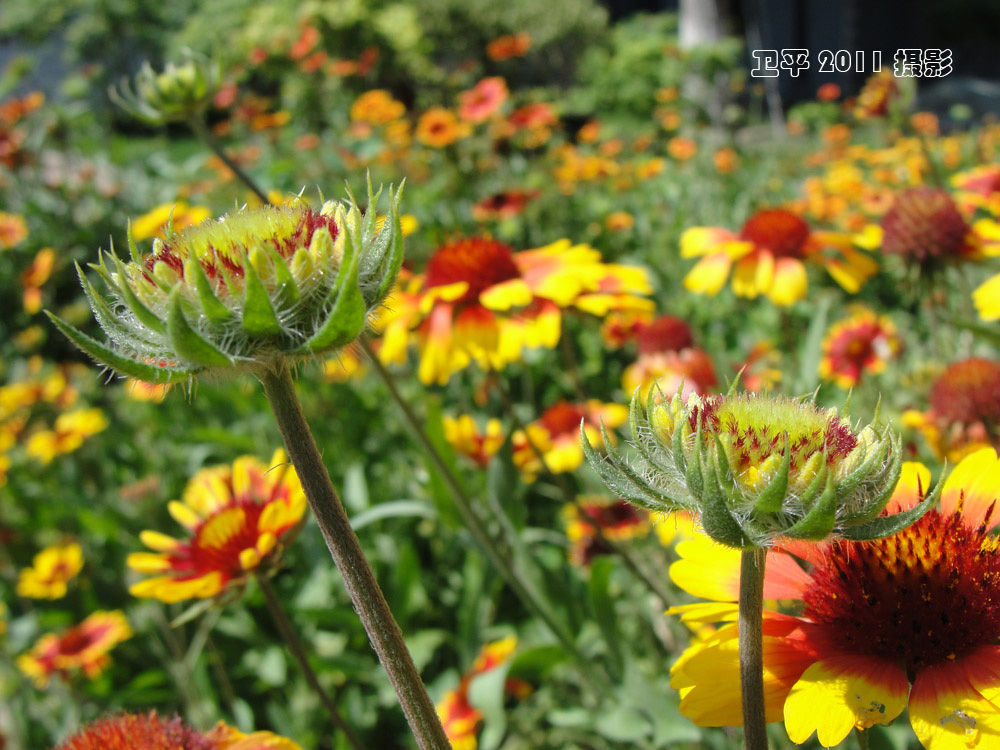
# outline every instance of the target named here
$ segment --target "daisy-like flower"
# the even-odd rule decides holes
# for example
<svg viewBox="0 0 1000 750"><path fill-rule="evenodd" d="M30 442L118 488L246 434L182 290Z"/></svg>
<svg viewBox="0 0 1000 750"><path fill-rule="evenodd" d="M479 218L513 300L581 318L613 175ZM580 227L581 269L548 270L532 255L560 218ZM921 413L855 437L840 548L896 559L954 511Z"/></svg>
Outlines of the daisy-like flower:
<svg viewBox="0 0 1000 750"><path fill-rule="evenodd" d="M950 183L956 190L955 199L961 209L969 213L978 209L983 209L995 215L1000 214L1000 164L990 164L979 166L951 176Z"/></svg>
<svg viewBox="0 0 1000 750"><path fill-rule="evenodd" d="M539 195L539 190L528 190L512 189L489 196L478 202L472 208L472 217L478 221L500 220L514 217L522 213L529 202Z"/></svg>
<svg viewBox="0 0 1000 750"><path fill-rule="evenodd" d="M70 542L45 548L34 557L32 566L21 571L17 585L16 591L19 596L31 598L56 600L65 596L67 592L67 584L77 576L83 567L83 558L82 549L79 544Z"/></svg>
<svg viewBox="0 0 1000 750"><path fill-rule="evenodd" d="M475 420L469 415L461 415L456 418L445 415L443 419L444 435L449 444L460 454L468 458L481 468L485 468L503 444L505 440L501 423L497 418L488 420L485 429L481 430Z"/></svg>
<svg viewBox="0 0 1000 750"><path fill-rule="evenodd" d="M526 426L526 432L518 431L512 436L513 458L515 465L529 478L536 476L542 469L535 447L541 452L547 469L553 473L564 473L573 471L583 462L584 453L579 440L581 428L593 441L602 442L601 425L613 429L623 424L628 419L628 409L622 405L605 403L595 399L579 404L562 401L546 409L540 417Z"/></svg>
<svg viewBox="0 0 1000 750"><path fill-rule="evenodd" d="M884 370L888 361L899 354L901 343L895 326L887 316L880 316L867 308L857 308L849 317L834 324L829 328L822 345L822 355L819 367L820 378L833 381L842 388L850 388L857 384L864 373L877 373Z"/></svg>
<svg viewBox="0 0 1000 750"><path fill-rule="evenodd" d="M567 537L570 542L569 556L574 565L588 567L594 557L613 553L606 540L614 542L631 540L647 536L651 527L649 514L622 500L598 496L585 496L578 498L578 504L566 504L563 509ZM595 530L600 528L601 536Z"/></svg>
<svg viewBox="0 0 1000 750"><path fill-rule="evenodd" d="M202 206L191 206L184 201L179 202L162 204L136 219L131 225L132 236L134 240L140 241L157 237L164 237L168 227L176 232L201 223L209 219L211 215L208 209Z"/></svg>
<svg viewBox="0 0 1000 750"><path fill-rule="evenodd" d="M690 329L684 321L673 316L662 316L640 327L636 336L639 352L637 361L628 366L623 373L622 384L626 393L633 393L638 387L642 398L646 398L652 385L659 380L661 390L672 393L680 389L683 398L693 393L704 394L716 386L718 382L711 358L704 350L694 347Z"/></svg>
<svg viewBox="0 0 1000 750"><path fill-rule="evenodd" d="M782 373L780 366L780 353L770 341L761 341L754 344L747 356L739 366L735 368L745 389L749 392L759 393L770 391L781 381Z"/></svg>
<svg viewBox="0 0 1000 750"><path fill-rule="evenodd" d="M54 675L66 679L81 670L88 679L95 679L111 662L109 653L115 646L131 637L132 632L128 621L122 611L96 611L82 622L59 634L46 634L26 653L18 657L17 666L23 674L32 679L39 688L45 688Z"/></svg>
<svg viewBox="0 0 1000 750"><path fill-rule="evenodd" d="M97 407L66 412L58 416L52 429L35 432L29 438L26 445L26 454L44 464L48 464L57 456L75 451L83 445L84 440L106 429L108 422L103 412Z"/></svg>
<svg viewBox="0 0 1000 750"><path fill-rule="evenodd" d="M867 119L886 116L889 112L891 104L902 94L891 69L883 71L871 75L867 80L858 96L854 110L854 115L859 119Z"/></svg>
<svg viewBox="0 0 1000 750"><path fill-rule="evenodd" d="M449 377L475 362L485 369L500 369L519 359L525 347L555 347L561 334L561 308L573 308L599 316L614 310L652 310L653 302L640 296L652 292L645 269L601 262L600 254L586 245L574 245L567 239L539 249L517 252L507 245L491 239L476 238L457 241L438 250L430 260L424 273L407 278L393 297L386 319L380 355L385 362L403 361L407 342L415 337L420 353L419 377L423 383L447 384Z"/></svg>
<svg viewBox="0 0 1000 750"><path fill-rule="evenodd" d="M432 107L424 112L420 117L417 123L415 136L418 141L433 148L442 148L452 144L465 137L469 134L469 126L460 122L452 111L440 107Z"/></svg>
<svg viewBox="0 0 1000 750"><path fill-rule="evenodd" d="M306 506L306 499L295 470L286 462L284 451L278 450L267 465L252 457L241 457L232 464L202 470L190 480L181 501L172 501L167 507L174 519L188 530L189 535L183 542L156 531L143 531L140 538L154 553L130 553L127 563L134 571L155 575L133 585L129 590L133 595L173 602L191 598L210 598L243 584L248 575L259 572L265 574L276 565L281 553L300 527Z"/></svg>
<svg viewBox="0 0 1000 750"><path fill-rule="evenodd" d="M55 267L57 261L55 250L47 247L40 250L36 254L30 266L21 274L20 279L23 290L22 304L26 313L33 315L41 309L42 303L42 286L49 280Z"/></svg>
<svg viewBox="0 0 1000 750"><path fill-rule="evenodd" d="M4 250L12 248L19 244L27 238L28 234L28 229L24 218L18 215L11 214L0 211L0 250Z"/></svg>
<svg viewBox="0 0 1000 750"><path fill-rule="evenodd" d="M791 556L806 551L794 546L770 553L765 578L765 599L786 601L800 616L765 611L764 632L765 699L769 721L783 720L792 742L803 743L815 731L822 746L836 746L851 730L893 721L906 707L917 738L927 750L990 748L1000 744L1000 709L996 704L1000 681L1000 552L991 530L998 523L994 504L1000 490L1000 461L993 449L983 449L962 460L943 485L940 504L912 526L892 536L869 543L835 542L805 553L802 564ZM683 654L673 669L673 683L682 693L681 711L700 725L720 726L741 724L735 624L730 624ZM722 604L695 604L678 608L690 621L717 622L733 617L739 555L702 539L677 545L681 560L670 569L673 580L691 593ZM891 510L912 507L924 502L931 473L921 464L907 463L890 502Z"/></svg>
<svg viewBox="0 0 1000 750"><path fill-rule="evenodd" d="M996 444L1000 435L1000 363L982 358L971 358L950 364L931 386L928 411L908 410L903 415L903 424L918 429L938 457L952 461L960 460L964 456L981 448Z"/></svg>
<svg viewBox="0 0 1000 750"><path fill-rule="evenodd" d="M523 32L511 35L502 35L487 44L486 51L489 58L497 63L514 57L523 57L531 47L532 41L530 34Z"/></svg>
<svg viewBox="0 0 1000 750"><path fill-rule="evenodd" d="M732 289L737 296L752 298L763 294L776 304L789 305L805 297L808 287L806 263L816 263L823 266L844 289L853 294L878 269L875 261L857 250L850 235L814 230L802 219L790 211L778 208L758 211L746 221L739 233L712 227L696 227L686 230L681 238L681 255L686 258L697 257L701 258L684 279L685 288L696 293L714 295L720 291L732 272Z"/></svg>
<svg viewBox="0 0 1000 750"><path fill-rule="evenodd" d="M474 750L478 747L477 732L483 717L481 712L470 704L468 693L470 685L475 678L494 670L511 659L517 645L516 636L510 636L504 639L485 645L476 659L471 670L464 675L457 687L446 692L436 707L437 711L453 750ZM533 688L525 681L508 677L505 683L505 692L521 700L531 694Z"/></svg>
<svg viewBox="0 0 1000 750"><path fill-rule="evenodd" d="M246 734L221 722L212 730L203 732L187 726L177 717L170 719L160 717L154 710L146 714L121 714L102 718L89 724L58 746L55 750L302 750L297 743L265 731Z"/></svg>
<svg viewBox="0 0 1000 750"><path fill-rule="evenodd" d="M95 267L114 299L110 303L79 273L96 318L110 340L105 345L50 314L50 318L67 337L96 360L126 376L157 383L186 381L199 374L274 371L299 359L336 351L356 339L393 285L402 261L402 240L399 226L398 195L390 196L390 216L379 230L374 209L378 198L368 186L368 211L363 216L357 206L328 201L317 211L299 200L292 204L239 210L218 220L202 223L162 240L154 239L152 253L144 257L130 240L131 263L126 264L112 253L105 253L100 265Z"/></svg>
<svg viewBox="0 0 1000 750"><path fill-rule="evenodd" d="M481 80L472 89L459 93L459 115L463 121L475 124L484 122L499 111L509 94L506 82L502 77L489 77Z"/></svg>
<svg viewBox="0 0 1000 750"><path fill-rule="evenodd" d="M633 444L642 459L637 462L626 461L612 445L603 457L594 450L586 431L581 431L585 456L613 493L657 513L681 510L697 513L706 533L721 544L745 550L768 547L781 538L821 540L833 535L855 540L877 538L902 528L928 509L929 503L890 517L880 517L899 475L902 458L899 438L888 427L868 426L858 430L833 409L823 410L807 401L731 391L728 395L666 397L654 388L644 403L637 395L633 398L629 418Z"/></svg>
<svg viewBox="0 0 1000 750"><path fill-rule="evenodd" d="M405 114L405 106L391 95L387 90L377 89L362 93L353 103L350 110L350 116L353 122L362 122L374 125L382 125L398 119Z"/></svg>

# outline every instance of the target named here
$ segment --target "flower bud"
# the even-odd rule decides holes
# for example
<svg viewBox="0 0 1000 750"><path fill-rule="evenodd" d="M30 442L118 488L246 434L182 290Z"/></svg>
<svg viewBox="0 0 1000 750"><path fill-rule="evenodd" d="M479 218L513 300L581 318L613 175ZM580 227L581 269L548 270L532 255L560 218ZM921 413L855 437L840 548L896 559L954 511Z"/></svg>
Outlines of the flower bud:
<svg viewBox="0 0 1000 750"><path fill-rule="evenodd" d="M131 262L125 263L112 252L104 253L99 264L90 266L99 274L111 295L110 301L100 294L78 267L79 276L97 320L110 341L99 342L51 314L54 324L76 345L100 363L124 375L157 384L181 381L200 374L238 370L262 372L305 357L327 354L354 342L392 287L404 258L399 218L399 191L389 191L390 211L382 229L377 226L375 207L379 197L368 187L368 209L363 215L352 198L348 205L329 200L317 211L300 201L292 205L245 208L153 241L153 253L142 256L129 235Z"/></svg>
<svg viewBox="0 0 1000 750"><path fill-rule="evenodd" d="M637 391L630 408L631 439L642 460L630 463L611 446L604 457L596 452L584 433L584 449L590 463L614 492L649 510L667 512L682 510L698 513L705 532L719 543L736 548L768 547L780 539L821 540L831 536L858 541L888 536L918 520L937 498L933 491L915 508L889 516L883 513L901 473L902 457L900 437L887 426L870 425L858 430L833 409L823 411L810 401L750 393L681 397L680 392L668 399L655 387L643 407Z"/></svg>
<svg viewBox="0 0 1000 750"><path fill-rule="evenodd" d="M199 114L208 107L221 82L221 64L204 56L188 51L182 61L176 64L170 61L162 72L155 72L147 61L135 76L133 87L125 78L119 88L112 87L109 91L110 98L131 116L153 125L161 125L169 122L189 120Z"/></svg>

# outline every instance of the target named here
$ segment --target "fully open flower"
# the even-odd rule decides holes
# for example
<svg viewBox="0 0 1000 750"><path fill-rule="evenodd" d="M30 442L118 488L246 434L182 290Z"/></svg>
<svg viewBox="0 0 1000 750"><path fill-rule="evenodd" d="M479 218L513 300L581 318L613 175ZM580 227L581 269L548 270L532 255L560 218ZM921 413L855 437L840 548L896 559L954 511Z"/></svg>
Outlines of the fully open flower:
<svg viewBox="0 0 1000 750"><path fill-rule="evenodd" d="M592 442L602 441L602 427L615 428L623 424L628 416L628 408L617 404L605 404L598 400L590 400L581 404L562 401L546 409L538 419L527 425L526 432L519 431L512 436L514 464L529 478L533 477L543 469L535 449L541 452L547 470L553 473L571 472L582 464L585 455L579 439L581 428Z"/></svg>
<svg viewBox="0 0 1000 750"><path fill-rule="evenodd" d="M82 547L75 543L66 543L48 547L35 555L32 566L21 571L16 590L18 595L23 597L54 600L64 597L67 592L67 584L77 576L83 567Z"/></svg>
<svg viewBox="0 0 1000 750"><path fill-rule="evenodd" d="M970 213L978 209L984 209L995 215L1000 215L1000 164L990 164L979 166L961 173L953 175L950 179L950 184L956 188L955 199L961 209Z"/></svg>
<svg viewBox="0 0 1000 750"><path fill-rule="evenodd" d="M878 269L875 261L855 248L850 235L812 230L800 217L785 209L767 209L759 211L748 219L738 234L722 228L696 227L686 230L681 238L681 256L701 258L684 279L685 288L697 293L715 295L722 289L732 270L732 289L737 296L753 298L762 293L778 305L789 305L805 297L808 286L805 263L816 263L823 266L844 289L853 293Z"/></svg>
<svg viewBox="0 0 1000 750"><path fill-rule="evenodd" d="M446 384L451 376L475 362L485 369L499 369L519 359L525 348L542 346L553 348L561 335L561 308L573 308L596 315L606 315L610 310L651 309L652 302L639 296L651 292L646 272L640 268L602 263L599 253L586 245L574 245L567 239L542 248L519 252L496 240L475 238L457 241L439 249L429 261L425 272L408 278L392 298L386 318L380 356L386 362L404 360L406 345L413 332L420 351L419 377L423 383Z"/></svg>
<svg viewBox="0 0 1000 750"><path fill-rule="evenodd" d="M398 214L398 194L390 197L390 217L379 231L374 208L378 200L369 187L368 210L363 216L357 206L326 202L318 212L301 201L288 205L243 209L153 242L153 253L143 257L130 240L131 262L126 264L109 252L95 268L114 297L111 304L79 273L96 318L111 341L103 344L50 315L62 332L97 361L125 375L149 382L175 382L202 373L220 373L243 369L259 373L299 359L341 349L357 337L392 286L402 262L402 243Z"/></svg>
<svg viewBox="0 0 1000 750"><path fill-rule="evenodd" d="M938 457L956 461L971 452L996 444L1000 436L1000 363L982 358L971 358L950 364L933 384L929 396L929 409L925 411L909 410L903 414L903 423L920 431Z"/></svg>
<svg viewBox="0 0 1000 750"><path fill-rule="evenodd" d="M267 466L250 456L237 459L233 464L201 470L189 483L181 501L170 502L168 509L175 520L189 530L190 536L182 541L155 531L144 531L141 535L142 542L155 552L130 554L127 563L133 570L157 575L134 584L130 589L133 595L173 602L195 597L202 598L214 597L232 587L241 585L249 574L262 570L264 574L275 565L281 553L300 526L306 505L306 499L295 470L287 462L283 451L277 450Z"/></svg>
<svg viewBox="0 0 1000 750"><path fill-rule="evenodd" d="M26 446L26 452L41 463L48 464L57 456L75 451L83 445L84 440L104 430L108 425L107 419L99 407L66 412L58 416L52 429L46 429L35 432L29 437Z"/></svg>
<svg viewBox="0 0 1000 750"><path fill-rule="evenodd" d="M890 517L880 517L898 478L902 459L899 439L889 427L868 426L858 431L834 409L823 410L806 401L744 393L683 398L679 392L670 399L654 388L645 403L636 395L630 408L630 428L641 462L628 462L611 446L603 457L594 450L585 431L581 437L588 460L614 493L650 510L665 512L684 510L700 513L701 526L716 541L735 548L768 547L780 538L821 540L833 534L856 540L880 537L904 527L928 509L929 502Z"/></svg>
<svg viewBox="0 0 1000 750"><path fill-rule="evenodd" d="M804 743L815 730L822 746L835 746L853 729L893 721L907 706L914 732L927 750L954 750L1000 746L1000 708L996 707L1000 678L1000 551L991 531L999 520L993 508L1000 489L1000 460L991 448L966 457L943 484L940 506L903 531L873 543L835 542L808 551L796 546L768 554L764 598L785 601L800 616L764 612L764 687L768 721L782 720L793 742ZM741 724L736 625L732 623L684 653L673 669L673 685L682 691L681 711L699 724L715 726ZM681 560L670 569L673 580L692 594L722 603L686 605L677 609L690 621L715 622L734 618L740 555L703 539L677 545ZM907 463L889 507L911 508L924 501L931 473L921 464ZM790 555L803 553L804 567Z"/></svg>
<svg viewBox="0 0 1000 750"><path fill-rule="evenodd" d="M120 714L103 718L89 724L58 746L55 750L302 750L297 743L265 731L246 734L221 722L213 730L202 732L186 725L177 717L169 719L158 716L154 710L147 714Z"/></svg>
<svg viewBox="0 0 1000 750"><path fill-rule="evenodd" d="M374 125L382 125L402 117L406 110L405 105L397 100L387 90L377 89L362 93L353 103L350 110L350 116L353 121L368 123Z"/></svg>
<svg viewBox="0 0 1000 750"><path fill-rule="evenodd" d="M578 504L567 504L563 509L567 536L570 542L569 559L576 565L589 566L595 556L611 554L612 550L606 539L615 542L645 537L651 529L649 514L622 500L596 496L578 497Z"/></svg>
<svg viewBox="0 0 1000 750"><path fill-rule="evenodd" d="M465 456L481 468L485 468L505 441L501 423L498 419L491 419L487 422L485 430L481 430L474 419L469 415L461 415L456 418L443 416L443 425L445 438L457 452Z"/></svg>
<svg viewBox="0 0 1000 750"><path fill-rule="evenodd" d="M28 231L27 224L22 216L10 214L0 211L0 250L10 249L19 244L28 237Z"/></svg>
<svg viewBox="0 0 1000 750"><path fill-rule="evenodd" d="M508 90L505 80L501 77L489 77L481 80L472 89L459 93L459 115L464 121L472 123L482 123L497 112L506 100L508 96Z"/></svg>
<svg viewBox="0 0 1000 750"><path fill-rule="evenodd" d="M35 681L39 688L45 688L54 675L67 679L74 673L81 671L90 679L96 678L111 662L108 654L115 646L131 637L132 632L127 619L121 611L99 611L93 613L82 622L59 634L47 634L37 641L30 651L17 658L17 665L21 672Z"/></svg>
<svg viewBox="0 0 1000 750"><path fill-rule="evenodd" d="M539 195L539 190L530 190L512 189L489 196L473 205L472 210L472 216L478 221L500 220L514 217L523 212L528 203Z"/></svg>
<svg viewBox="0 0 1000 750"><path fill-rule="evenodd" d="M632 393L639 387L642 399L647 398L649 390L655 382L660 381L660 388L671 393L681 389L683 397L695 393L704 394L717 385L717 379L711 358L706 352L693 346L693 339L689 326L682 320L673 316L661 316L648 323L640 324L635 336L640 354L637 361L627 367L623 373L622 386L626 393Z"/></svg>
<svg viewBox="0 0 1000 750"><path fill-rule="evenodd" d="M847 318L832 325L823 340L819 373L823 379L832 381L844 388L850 388L857 384L864 373L877 373L883 371L888 361L900 352L901 344L896 328L890 319L865 308L858 308Z"/></svg>
<svg viewBox="0 0 1000 750"><path fill-rule="evenodd" d="M487 57L496 62L500 62L511 58L524 56L531 47L532 39L529 33L521 32L520 33L503 35L489 42L486 47Z"/></svg>
<svg viewBox="0 0 1000 750"><path fill-rule="evenodd" d="M418 141L433 148L442 148L452 144L465 137L469 134L469 126L459 121L452 111L439 107L431 107L421 115L417 123L415 136Z"/></svg>

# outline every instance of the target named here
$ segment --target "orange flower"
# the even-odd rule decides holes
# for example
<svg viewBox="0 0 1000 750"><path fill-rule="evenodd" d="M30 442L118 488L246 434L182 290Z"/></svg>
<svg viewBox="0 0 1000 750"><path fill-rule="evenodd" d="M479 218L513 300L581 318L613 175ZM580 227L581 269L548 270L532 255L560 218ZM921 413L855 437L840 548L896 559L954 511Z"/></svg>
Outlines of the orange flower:
<svg viewBox="0 0 1000 750"><path fill-rule="evenodd" d="M901 344L896 328L888 317L880 316L865 308L857 308L849 317L832 325L828 331L822 345L822 356L819 366L820 376L826 380L831 380L841 387L850 388L858 383L863 373L877 373L884 370L888 360L899 353Z"/></svg>
<svg viewBox="0 0 1000 750"><path fill-rule="evenodd" d="M460 123L452 112L440 107L432 107L423 113L418 120L416 131L416 139L425 145L435 148L442 148L452 144L468 135L467 127Z"/></svg>
<svg viewBox="0 0 1000 750"><path fill-rule="evenodd" d="M689 138L679 136L670 139L667 145L667 150L670 156L681 161L685 161L696 155L697 151L697 145L695 141Z"/></svg>
<svg viewBox="0 0 1000 750"><path fill-rule="evenodd" d="M631 214L623 211L617 211L608 215L605 220L605 226L612 231L625 231L633 228L635 221Z"/></svg>
<svg viewBox="0 0 1000 750"><path fill-rule="evenodd" d="M892 536L870 542L831 542L807 549L798 545L769 551L764 584L765 599L788 601L796 614L764 611L764 701L768 721L783 721L791 742L804 744L814 732L825 748L839 744L853 730L891 722L906 709L916 736L926 750L994 747L1000 731L1000 708L995 704L1000 675L1000 547L991 531L998 520L993 508L1000 489L1000 462L994 449L983 449L964 459L943 484L939 509L932 509L912 526ZM681 691L680 711L701 726L729 726L742 724L737 650L738 624L731 622L686 651L672 669L672 685ZM735 619L738 594L739 551L721 547L702 536L677 545L680 561L671 566L671 578L689 593L716 601L682 606L670 610L693 622L719 622ZM930 471L919 463L906 463L889 505L890 512L910 508L925 498L930 482Z"/></svg>
<svg viewBox="0 0 1000 750"><path fill-rule="evenodd" d="M739 165L739 157L736 151L729 147L724 147L715 151L713 155L713 163L717 171L721 174L728 174L736 170Z"/></svg>
<svg viewBox="0 0 1000 750"><path fill-rule="evenodd" d="M393 98L388 91L381 89L376 89L361 94L353 103L350 110L350 118L356 122L363 122L375 125L382 125L402 117L405 112L405 105Z"/></svg>
<svg viewBox="0 0 1000 750"><path fill-rule="evenodd" d="M721 290L734 267L732 286L737 296L753 298L763 293L776 304L787 306L805 297L808 285L805 262L816 262L824 266L834 279L847 291L854 292L878 269L875 261L854 249L851 236L829 232L813 231L805 221L786 209L766 209L757 212L746 221L738 235L723 228L697 227L686 230L681 238L681 257L702 257L684 279L685 288L696 293L714 295Z"/></svg>
<svg viewBox="0 0 1000 750"><path fill-rule="evenodd" d="M910 410L903 414L903 424L918 429L939 458L956 461L973 451L995 444L1000 433L1000 363L980 358L971 358L950 364L933 384L929 395L930 409L925 412Z"/></svg>
<svg viewBox="0 0 1000 750"><path fill-rule="evenodd" d="M319 30L316 27L309 25L303 27L299 37L290 49L288 55L289 59L297 61L306 57L315 47L319 42L321 38Z"/></svg>
<svg viewBox="0 0 1000 750"><path fill-rule="evenodd" d="M524 348L556 346L561 332L561 309L571 307L600 317L612 310L652 309L652 302L641 297L651 291L646 272L639 268L602 263L598 252L585 245L574 245L567 239L542 248L515 253L511 247L494 240L475 238L457 241L439 249L429 261L425 273L411 276L403 275L385 316L380 356L385 362L404 361L407 343L415 337L420 353L419 377L423 383L445 384L452 375L475 362L485 369L500 369L520 358Z"/></svg>
<svg viewBox="0 0 1000 750"><path fill-rule="evenodd" d="M891 69L886 69L869 77L858 96L854 110L855 117L862 119L887 116L891 103L900 96L901 92Z"/></svg>
<svg viewBox="0 0 1000 750"><path fill-rule="evenodd" d="M969 215L977 209L984 209L996 215L1000 213L1000 165L996 164L979 166L952 176L949 181L956 189L955 199L962 211Z"/></svg>
<svg viewBox="0 0 1000 750"><path fill-rule="evenodd" d="M522 213L528 203L540 194L538 190L529 190L513 189L491 195L476 203L472 208L472 215L477 221L500 220L514 217Z"/></svg>
<svg viewBox="0 0 1000 750"><path fill-rule="evenodd" d="M146 401L156 403L160 403L165 399L167 392L171 389L171 384L153 383L142 381L135 379L128 379L125 384L125 391L129 398L138 401Z"/></svg>
<svg viewBox="0 0 1000 750"><path fill-rule="evenodd" d="M489 58L494 61L499 62L515 57L523 57L531 47L532 39L528 33L521 32L513 35L503 35L487 44L486 51Z"/></svg>
<svg viewBox="0 0 1000 750"><path fill-rule="evenodd" d="M578 505L568 503L563 509L567 536L571 544L569 554L572 563L587 568L595 556L612 554L612 548L605 540L616 542L640 538L648 535L651 525L648 513L622 500L596 496L578 497ZM595 527L599 528L604 538L596 534Z"/></svg>
<svg viewBox="0 0 1000 750"><path fill-rule="evenodd" d="M79 624L59 634L45 634L28 652L17 658L17 665L21 672L33 680L39 688L45 688L54 675L67 680L74 672L83 671L88 680L96 678L111 662L108 652L118 644L130 638L132 634L128 621L122 611L99 611L92 614Z"/></svg>
<svg viewBox="0 0 1000 750"><path fill-rule="evenodd" d="M134 596L155 598L165 602L214 597L229 589L243 584L248 574L263 568L264 574L274 566L282 551L300 527L306 506L306 499L294 469L288 464L283 451L277 450L267 466L251 457L242 457L233 464L201 470L188 484L182 501L170 502L168 509L172 516L191 533L189 539L181 541L155 531L143 531L140 538L154 553L130 553L127 562L129 567L142 573L160 574L136 583L129 590Z"/></svg>
<svg viewBox="0 0 1000 750"><path fill-rule="evenodd" d="M596 120L590 120L581 127L577 133L577 140L581 143L594 143L598 140L601 130L601 123Z"/></svg>
<svg viewBox="0 0 1000 750"><path fill-rule="evenodd" d="M736 369L743 387L747 392L766 392L771 390L781 381L782 373L778 366L780 362L780 354L770 342L764 341L754 345L746 358Z"/></svg>
<svg viewBox="0 0 1000 750"><path fill-rule="evenodd" d="M817 91L817 100L824 102L836 101L841 95L841 89L836 83L827 83L820 86Z"/></svg>
<svg viewBox="0 0 1000 750"><path fill-rule="evenodd" d="M4 250L9 249L19 244L28 237L28 233L27 224L22 216L10 214L0 211L0 250Z"/></svg>
<svg viewBox="0 0 1000 750"><path fill-rule="evenodd" d="M939 133L939 124L937 116L933 113L929 112L917 112L910 116L910 123L914 130L923 135L931 137L936 137Z"/></svg>
<svg viewBox="0 0 1000 750"><path fill-rule="evenodd" d="M42 287L49 279L55 266L56 256L55 251L51 248L42 248L36 255L31 264L22 274L20 279L23 289L23 306L26 313L35 314L41 309L42 301Z"/></svg>
<svg viewBox="0 0 1000 750"><path fill-rule="evenodd" d="M583 463L584 456L580 438L581 423L592 444L601 445L601 423L610 430L624 424L628 417L628 407L620 404L605 403L593 399L579 404L561 401L545 410L539 418L526 426L526 431L518 431L512 436L513 458L515 464L530 480L543 469L535 449L540 450L548 471L558 474L573 471Z"/></svg>
<svg viewBox="0 0 1000 750"><path fill-rule="evenodd" d="M529 129L548 128L558 124L558 117L550 105L545 103L533 103L518 108L509 116L508 121L515 129Z"/></svg>
<svg viewBox="0 0 1000 750"><path fill-rule="evenodd" d="M655 157L639 163L635 166L636 176L640 179L649 179L662 173L666 166L665 160L659 157Z"/></svg>
<svg viewBox="0 0 1000 750"><path fill-rule="evenodd" d="M476 124L484 122L497 112L509 96L506 81L501 77L489 77L481 80L472 89L459 93L459 115L464 121Z"/></svg>

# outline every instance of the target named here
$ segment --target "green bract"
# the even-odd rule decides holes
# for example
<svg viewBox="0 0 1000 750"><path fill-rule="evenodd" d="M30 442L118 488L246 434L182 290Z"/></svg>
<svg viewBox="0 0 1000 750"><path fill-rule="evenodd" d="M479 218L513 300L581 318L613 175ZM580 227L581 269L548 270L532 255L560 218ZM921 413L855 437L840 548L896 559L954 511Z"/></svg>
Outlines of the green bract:
<svg viewBox="0 0 1000 750"><path fill-rule="evenodd" d="M97 361L122 374L153 383L177 382L199 374L234 370L271 370L288 361L334 351L354 341L392 288L403 260L402 234L399 223L399 191L389 191L389 214L377 223L375 207L379 197L368 186L368 208L363 215L353 200L346 204L328 200L316 211L301 200L293 204L239 210L153 242L153 252L142 256L129 235L130 262L123 262L112 251L103 253L99 264L92 265L110 292L110 300L97 291L80 268L78 273L96 318L110 341L99 342L50 313L50 318L67 337Z"/></svg>
<svg viewBox="0 0 1000 750"><path fill-rule="evenodd" d="M679 393L668 399L656 388L651 388L645 407L636 392L630 408L630 426L639 461L631 463L610 447L607 455L597 454L584 433L582 439L586 457L608 486L622 497L653 511L670 512L682 510L698 513L705 532L720 543L737 548L767 547L779 539L819 540L832 536L858 541L890 536L919 519L935 503L941 484L916 507L893 515L882 514L900 477L902 462L900 438L887 426L866 426L858 432L834 410L821 410L810 401L745 393L707 396L692 395L685 403Z"/></svg>
<svg viewBox="0 0 1000 750"><path fill-rule="evenodd" d="M132 116L153 125L161 125L169 122L188 120L201 113L211 102L221 82L221 66L218 62L189 51L178 65L170 62L162 72L156 72L147 61L135 76L134 86L130 86L127 79L123 80L119 89L112 87L108 92L113 101Z"/></svg>

